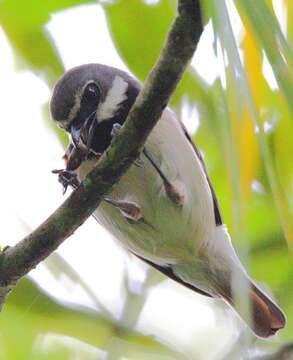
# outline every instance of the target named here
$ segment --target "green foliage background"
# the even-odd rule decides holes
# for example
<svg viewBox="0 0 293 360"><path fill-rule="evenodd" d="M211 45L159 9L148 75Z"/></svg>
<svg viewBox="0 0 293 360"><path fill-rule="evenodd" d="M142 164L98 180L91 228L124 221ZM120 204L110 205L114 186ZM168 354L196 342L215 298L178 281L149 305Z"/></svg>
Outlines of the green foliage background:
<svg viewBox="0 0 293 360"><path fill-rule="evenodd" d="M200 127L194 139L204 153L208 169L220 201L226 223L231 230L236 246L247 250L251 274L272 288L280 304L288 316L288 327L280 334L282 342L293 341L293 272L292 261L293 239L293 124L292 120L293 104L293 1L284 0L287 14L287 37L282 33L270 0L235 0L234 4L243 22L244 32L241 42L242 60L234 37L225 2L214 0L204 0L205 22L212 22L216 49L224 54L226 59L226 86L218 79L210 85L190 66L172 99L172 106L179 112L182 105L182 97L187 96L190 103L196 106L200 116ZM130 359L150 358L179 359L183 356L153 338L145 336L114 320L106 314L95 313L82 308L73 308L53 300L28 279L23 279L14 291L0 316L0 359L69 359L72 355L71 350L63 346L57 347L45 354L38 351L34 344L38 334L50 332L70 336L112 353L112 359L117 358L114 350L118 341L120 354ZM76 0L1 0L0 5L0 23L8 38L22 67L36 73L52 86L64 70L62 61L45 27L51 14L65 9L94 1ZM103 4L113 41L121 56L129 68L139 79L143 80L156 60L175 12L176 0L161 0L155 5L147 5L143 0L121 0ZM268 59L278 84L278 89L272 89L263 75L262 69L265 54ZM83 282L66 263L59 263L59 271L66 272L78 282ZM262 191L252 190L253 180L262 184ZM28 316L22 314L32 301L34 305ZM133 304L133 295L128 293L129 304ZM144 298L138 300L141 309ZM59 133L61 140L66 141L63 134Z"/></svg>

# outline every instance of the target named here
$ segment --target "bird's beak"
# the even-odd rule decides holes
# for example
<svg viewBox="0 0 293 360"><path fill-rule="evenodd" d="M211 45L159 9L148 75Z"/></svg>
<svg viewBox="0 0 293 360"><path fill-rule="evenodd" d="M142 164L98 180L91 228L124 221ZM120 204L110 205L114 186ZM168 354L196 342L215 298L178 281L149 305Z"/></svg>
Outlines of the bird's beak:
<svg viewBox="0 0 293 360"><path fill-rule="evenodd" d="M78 148L80 147L81 137L81 133L82 127L78 127L73 125L70 128L70 132L73 143L76 148Z"/></svg>
<svg viewBox="0 0 293 360"><path fill-rule="evenodd" d="M80 150L85 153L88 153L91 149L93 138L97 124L96 117L96 113L92 113L84 122L73 122L73 123L70 128L70 132L74 146L79 150Z"/></svg>

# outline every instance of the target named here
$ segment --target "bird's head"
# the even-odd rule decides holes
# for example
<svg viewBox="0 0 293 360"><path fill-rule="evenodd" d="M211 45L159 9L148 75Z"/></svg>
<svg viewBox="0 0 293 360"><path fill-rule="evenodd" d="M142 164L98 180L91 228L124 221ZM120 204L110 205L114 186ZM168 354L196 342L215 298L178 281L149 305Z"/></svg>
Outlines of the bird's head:
<svg viewBox="0 0 293 360"><path fill-rule="evenodd" d="M78 148L89 149L96 153L102 153L109 145L111 141L111 132L114 124L118 123L122 125L140 90L140 86L138 82L123 71L111 67L98 64L86 64L72 69L65 73L58 81L54 89L50 104L50 110L53 120L62 128L71 134L73 144Z"/></svg>

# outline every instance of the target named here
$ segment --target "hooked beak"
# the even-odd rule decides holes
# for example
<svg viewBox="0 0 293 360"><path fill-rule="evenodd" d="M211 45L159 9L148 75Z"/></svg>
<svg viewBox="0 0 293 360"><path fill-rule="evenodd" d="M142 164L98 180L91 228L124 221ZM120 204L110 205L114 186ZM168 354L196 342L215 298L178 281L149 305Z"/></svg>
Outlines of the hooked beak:
<svg viewBox="0 0 293 360"><path fill-rule="evenodd" d="M91 149L94 134L97 126L96 114L95 112L92 114L81 124L78 121L78 124L73 124L75 123L74 121L69 130L74 145L76 149L80 150L86 154L88 154Z"/></svg>

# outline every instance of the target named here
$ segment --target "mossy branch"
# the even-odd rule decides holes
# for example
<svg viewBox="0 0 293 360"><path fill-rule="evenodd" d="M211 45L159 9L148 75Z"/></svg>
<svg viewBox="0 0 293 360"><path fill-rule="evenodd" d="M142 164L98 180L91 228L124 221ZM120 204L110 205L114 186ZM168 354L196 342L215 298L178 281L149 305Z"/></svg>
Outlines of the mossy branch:
<svg viewBox="0 0 293 360"><path fill-rule="evenodd" d="M194 53L203 29L199 0L178 0L178 12L169 32L166 42L159 58L148 77L128 116L124 125L96 166L83 182L49 218L34 231L14 246L8 248L2 252L0 262L0 306L4 301L6 295L18 280L36 266L49 255L85 221L99 205L103 197L110 191L112 187L128 169L137 157L153 127L155 126Z"/></svg>

